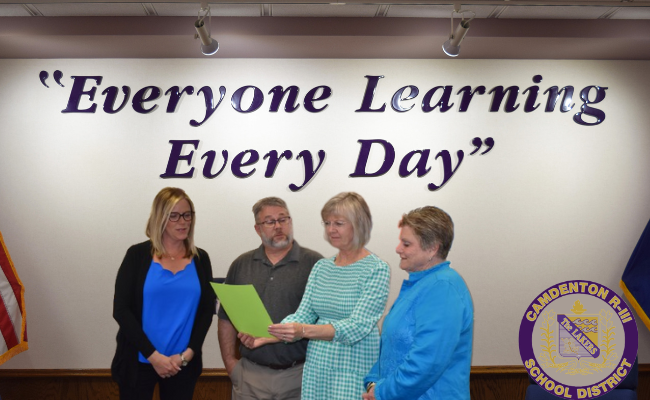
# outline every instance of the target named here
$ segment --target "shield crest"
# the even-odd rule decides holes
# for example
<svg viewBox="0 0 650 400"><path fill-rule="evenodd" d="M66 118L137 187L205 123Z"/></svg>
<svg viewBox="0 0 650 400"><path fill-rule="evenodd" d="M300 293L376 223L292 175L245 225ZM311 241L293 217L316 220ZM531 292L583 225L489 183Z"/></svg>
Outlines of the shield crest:
<svg viewBox="0 0 650 400"><path fill-rule="evenodd" d="M584 314L585 310L581 304L574 304L572 311L576 314L558 314L557 317L559 325L558 333L559 353L561 357L574 357L578 359L582 357L588 357L597 358L600 354L600 349L598 348L599 338L599 324L600 316L597 314Z"/></svg>

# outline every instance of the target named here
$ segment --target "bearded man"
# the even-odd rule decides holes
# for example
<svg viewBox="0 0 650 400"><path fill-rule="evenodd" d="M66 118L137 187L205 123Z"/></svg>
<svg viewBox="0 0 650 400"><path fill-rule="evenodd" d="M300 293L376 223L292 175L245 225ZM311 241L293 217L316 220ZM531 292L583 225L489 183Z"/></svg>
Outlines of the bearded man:
<svg viewBox="0 0 650 400"><path fill-rule="evenodd" d="M274 323L279 323L288 315L296 311L301 301L309 275L314 264L323 257L318 253L300 246L293 238L292 220L285 202L278 197L268 197L258 201L253 207L255 222L255 230L262 240L261 246L240 256L231 264L225 283L230 284L250 284L254 286ZM301 340L291 343L276 343L252 350L240 345L241 360L236 358L237 332L222 307L219 311L218 336L223 362L233 384L233 400L300 400L303 366L306 354L307 340Z"/></svg>

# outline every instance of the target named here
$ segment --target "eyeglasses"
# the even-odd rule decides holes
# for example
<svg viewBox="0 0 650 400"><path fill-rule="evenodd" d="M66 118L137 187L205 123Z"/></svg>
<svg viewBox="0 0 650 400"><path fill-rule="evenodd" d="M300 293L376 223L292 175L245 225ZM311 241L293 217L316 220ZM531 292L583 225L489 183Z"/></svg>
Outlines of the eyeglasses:
<svg viewBox="0 0 650 400"><path fill-rule="evenodd" d="M288 224L291 219L290 215L285 217L281 217L276 220L267 220L257 223L259 225L263 225L270 228L270 227L274 227L276 223L280 224L282 226Z"/></svg>
<svg viewBox="0 0 650 400"><path fill-rule="evenodd" d="M324 227L327 228L333 225L333 226L337 228L341 228L345 226L349 222L343 221L338 220L336 221L323 221L321 222Z"/></svg>
<svg viewBox="0 0 650 400"><path fill-rule="evenodd" d="M180 213L174 212L170 213L169 217L169 221L174 222L175 222L179 221L181 217L186 221L191 221L196 213L191 211L192 212L186 212L182 214Z"/></svg>

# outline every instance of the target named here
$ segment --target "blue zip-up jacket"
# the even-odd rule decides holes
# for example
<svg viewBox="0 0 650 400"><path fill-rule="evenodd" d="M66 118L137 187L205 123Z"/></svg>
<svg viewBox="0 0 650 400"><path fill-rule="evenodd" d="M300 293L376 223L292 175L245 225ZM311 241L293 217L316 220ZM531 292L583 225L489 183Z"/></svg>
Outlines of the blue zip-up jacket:
<svg viewBox="0 0 650 400"><path fill-rule="evenodd" d="M384 321L379 358L365 379L366 386L369 382L376 382L374 393L377 400L399 400L408 399L431 400L470 400L469 379L471 363L473 327L473 306L470 294L462 277L448 266L450 262L446 261L427 270L410 273L409 279L404 281L399 295Z"/></svg>

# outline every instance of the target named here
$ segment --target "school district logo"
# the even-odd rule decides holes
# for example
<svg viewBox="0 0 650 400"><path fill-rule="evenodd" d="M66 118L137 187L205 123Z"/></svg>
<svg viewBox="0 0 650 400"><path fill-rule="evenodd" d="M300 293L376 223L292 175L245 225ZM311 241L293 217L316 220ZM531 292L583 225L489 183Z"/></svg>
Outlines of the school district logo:
<svg viewBox="0 0 650 400"><path fill-rule="evenodd" d="M615 292L600 284L588 281L567 281L556 284L540 294L528 307L521 322L519 336L519 347L522 360L530 376L546 391L564 399L594 399L611 391L627 376L635 360L638 346L638 333L636 323L627 305Z"/></svg>

